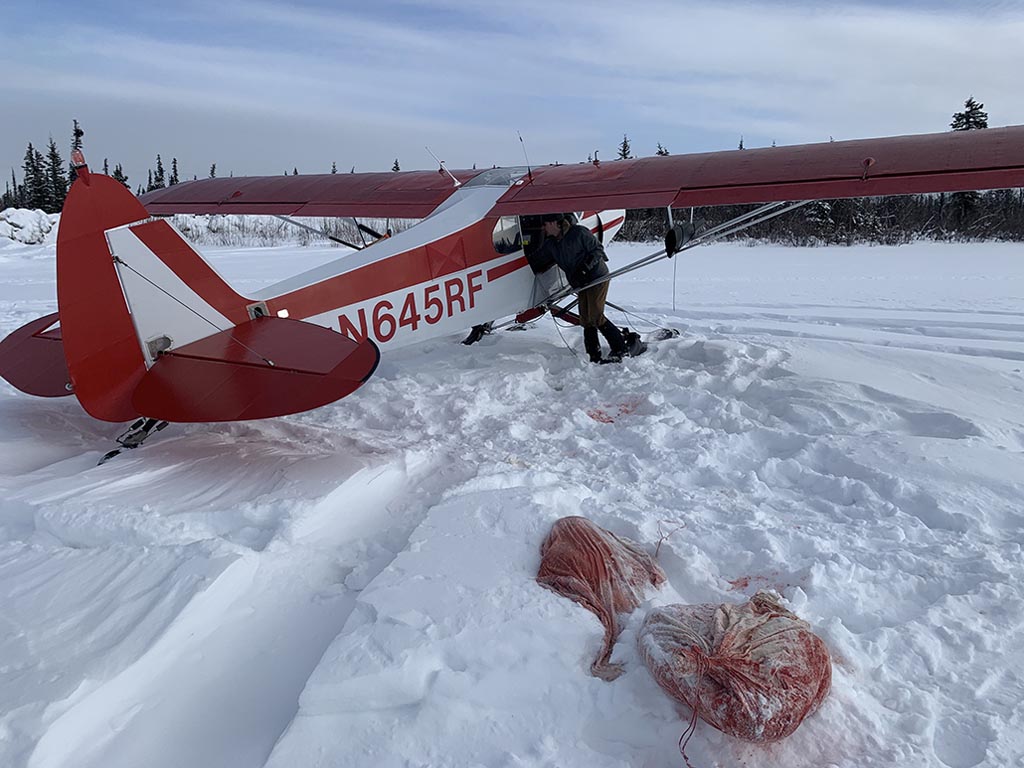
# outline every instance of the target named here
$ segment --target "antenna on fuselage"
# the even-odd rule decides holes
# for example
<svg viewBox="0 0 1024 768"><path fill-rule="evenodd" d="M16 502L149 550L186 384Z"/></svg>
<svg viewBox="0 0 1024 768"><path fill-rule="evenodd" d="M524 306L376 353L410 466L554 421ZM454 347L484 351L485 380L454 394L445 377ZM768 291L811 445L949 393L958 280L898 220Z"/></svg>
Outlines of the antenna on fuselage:
<svg viewBox="0 0 1024 768"><path fill-rule="evenodd" d="M532 175L532 171L529 159L526 150L524 141L520 132L517 130L517 136L518 136L522 146L527 165L528 172L528 176L531 182L533 181Z"/></svg>
<svg viewBox="0 0 1024 768"><path fill-rule="evenodd" d="M429 147L425 146L426 151L438 162L441 171L447 174L453 181L456 188L460 187L462 182L460 182L446 167L444 161L440 160L430 149Z"/></svg>

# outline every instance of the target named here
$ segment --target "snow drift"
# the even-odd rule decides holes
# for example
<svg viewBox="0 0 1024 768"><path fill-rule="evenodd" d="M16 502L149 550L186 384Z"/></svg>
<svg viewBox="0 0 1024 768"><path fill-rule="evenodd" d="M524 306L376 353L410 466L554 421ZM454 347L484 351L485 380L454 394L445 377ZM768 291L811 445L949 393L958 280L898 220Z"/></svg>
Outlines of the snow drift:
<svg viewBox="0 0 1024 768"><path fill-rule="evenodd" d="M71 400L43 401L0 384L0 765L11 768L342 767L658 768L681 763L676 742L690 712L667 697L644 666L636 639L645 614L664 605L740 603L768 587L824 640L832 656L832 690L818 711L782 742L752 744L700 726L687 747L694 765L757 768L1004 768L1024 760L1024 648L1019 641L1024 605L1024 265L1019 244L925 244L896 248L783 249L724 245L704 248L613 282L609 297L647 322L684 331L616 367L583 363L579 332L543 317L524 332L495 332L468 349L456 337L397 352L354 397L307 414L256 422L168 427L143 448L96 467L121 427L92 421ZM613 684L585 674L603 639L593 612L536 584L541 543L557 519L577 514L620 536L651 543L680 526L657 554L667 580L626 616L609 661L624 670ZM6 332L54 309L53 247L12 244L0 251L0 326ZM339 255L336 248L227 249L211 253L216 268L244 294ZM650 252L651 247L611 243L608 257L618 266Z"/></svg>
<svg viewBox="0 0 1024 768"><path fill-rule="evenodd" d="M0 242L4 239L12 240L18 243L31 245L55 243L57 226L59 221L59 214L48 214L40 210L33 210L9 208L0 212Z"/></svg>

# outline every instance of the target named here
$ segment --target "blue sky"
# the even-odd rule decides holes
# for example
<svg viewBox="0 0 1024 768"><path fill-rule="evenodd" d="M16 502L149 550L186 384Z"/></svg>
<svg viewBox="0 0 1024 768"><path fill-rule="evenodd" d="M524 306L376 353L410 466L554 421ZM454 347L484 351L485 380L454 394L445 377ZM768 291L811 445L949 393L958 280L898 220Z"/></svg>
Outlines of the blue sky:
<svg viewBox="0 0 1024 768"><path fill-rule="evenodd" d="M160 153L166 165L177 156L182 177L205 176L213 162L221 175L328 172L334 161L340 170L389 170L396 156L405 169L433 167L426 145L452 167L522 164L521 131L532 163L581 161L594 151L611 159L626 132L637 155L652 155L659 141L674 153L735 148L742 134L747 147L946 130L952 114L970 94L986 104L992 126L1024 123L1019 77L1024 68L1024 0L982 2L693 2L681 0L627 4L595 0L524 0L503 4L472 0L382 0L366 3L260 0L183 1L156 7L125 1L16 0L4 5L0 38L0 179L19 169L27 142L44 145L52 133L66 157L73 117L82 123L89 163L121 162L135 186Z"/></svg>

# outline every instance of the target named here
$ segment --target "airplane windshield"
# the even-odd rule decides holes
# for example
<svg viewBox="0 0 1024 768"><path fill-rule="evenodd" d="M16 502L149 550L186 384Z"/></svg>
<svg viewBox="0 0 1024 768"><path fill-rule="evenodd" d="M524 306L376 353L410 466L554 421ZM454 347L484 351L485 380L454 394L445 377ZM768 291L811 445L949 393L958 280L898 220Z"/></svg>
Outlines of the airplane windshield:
<svg viewBox="0 0 1024 768"><path fill-rule="evenodd" d="M522 177L527 174L527 168L523 166L521 167L493 168L482 172L463 185L467 188L481 186L510 186Z"/></svg>

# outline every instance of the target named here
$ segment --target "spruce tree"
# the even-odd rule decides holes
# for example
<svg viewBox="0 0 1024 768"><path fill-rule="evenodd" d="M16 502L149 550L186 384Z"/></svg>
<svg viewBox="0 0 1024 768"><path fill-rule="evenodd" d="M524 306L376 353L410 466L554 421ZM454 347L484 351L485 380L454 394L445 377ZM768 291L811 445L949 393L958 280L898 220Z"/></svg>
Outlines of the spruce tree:
<svg viewBox="0 0 1024 768"><path fill-rule="evenodd" d="M967 235L971 225L976 219L982 196L977 191L955 192L950 196L949 207L950 225L962 236ZM964 103L964 110L953 114L950 126L953 131L959 131L985 129L988 127L988 115L983 110L984 105L976 102L971 95Z"/></svg>
<svg viewBox="0 0 1024 768"><path fill-rule="evenodd" d="M152 170L148 170L148 179L145 191L147 193L152 191L155 189L154 185L153 174Z"/></svg>
<svg viewBox="0 0 1024 768"><path fill-rule="evenodd" d="M629 159L631 156L631 146L627 135L624 133L623 138L618 150L618 159Z"/></svg>
<svg viewBox="0 0 1024 768"><path fill-rule="evenodd" d="M103 175L109 175L109 171L108 160L107 158L104 158L103 165Z"/></svg>
<svg viewBox="0 0 1024 768"><path fill-rule="evenodd" d="M293 171L292 174L293 176L297 176L298 174L297 167L293 167Z"/></svg>
<svg viewBox="0 0 1024 768"><path fill-rule="evenodd" d="M213 163L210 168L209 174L209 178L216 178L216 163Z"/></svg>
<svg viewBox="0 0 1024 768"><path fill-rule="evenodd" d="M394 172L398 172L401 170L398 158L396 158L391 169Z"/></svg>
<svg viewBox="0 0 1024 768"><path fill-rule="evenodd" d="M43 158L43 154L33 147L32 156L32 189L30 194L33 208L45 208L48 199L46 177L46 164Z"/></svg>
<svg viewBox="0 0 1024 768"><path fill-rule="evenodd" d="M952 130L957 131L983 129L988 127L988 117L987 113L983 111L984 105L976 102L971 95L964 103L964 111L953 114L950 126Z"/></svg>
<svg viewBox="0 0 1024 768"><path fill-rule="evenodd" d="M48 202L47 182L42 154L34 148L30 141L27 148L23 164L24 176L24 192L22 203L25 207L32 209L44 209Z"/></svg>
<svg viewBox="0 0 1024 768"><path fill-rule="evenodd" d="M23 202L22 200L24 192L23 185L18 184L13 167L11 173L12 207L23 207Z"/></svg>
<svg viewBox="0 0 1024 768"><path fill-rule="evenodd" d="M669 151L658 141L656 152L655 154L658 156L669 156Z"/></svg>
<svg viewBox="0 0 1024 768"><path fill-rule="evenodd" d="M119 163L115 165L115 166L112 178L117 181L123 184L126 188L130 190L130 186L128 182L128 177L124 173L121 164Z"/></svg>
<svg viewBox="0 0 1024 768"><path fill-rule="evenodd" d="M337 167L336 162L332 162L331 170L330 173L332 174L336 174L337 172Z"/></svg>
<svg viewBox="0 0 1024 768"><path fill-rule="evenodd" d="M738 146L738 149L742 150L745 149L743 136L741 135Z"/></svg>
<svg viewBox="0 0 1024 768"><path fill-rule="evenodd" d="M156 169L152 177L152 189L162 189L166 187L166 177L160 154L156 154Z"/></svg>
<svg viewBox="0 0 1024 768"><path fill-rule="evenodd" d="M43 205L37 206L45 211L50 201L49 198L49 184L45 159L40 150L36 149L34 153L34 162L39 174L39 184L41 188Z"/></svg>
<svg viewBox="0 0 1024 768"><path fill-rule="evenodd" d="M59 154L55 141L50 137L46 162L47 190L47 207L43 209L50 213L58 213L62 208L68 192L68 180L65 174L62 159Z"/></svg>
<svg viewBox="0 0 1024 768"><path fill-rule="evenodd" d="M72 136L71 151L82 149L82 139L84 132L76 119L74 119ZM69 173L68 175L69 183L73 183L77 178L77 172L74 167L73 163L69 163Z"/></svg>
<svg viewBox="0 0 1024 768"><path fill-rule="evenodd" d="M179 177L176 158L175 156L172 160L171 173L169 178L168 185L169 186L177 185L179 182Z"/></svg>

